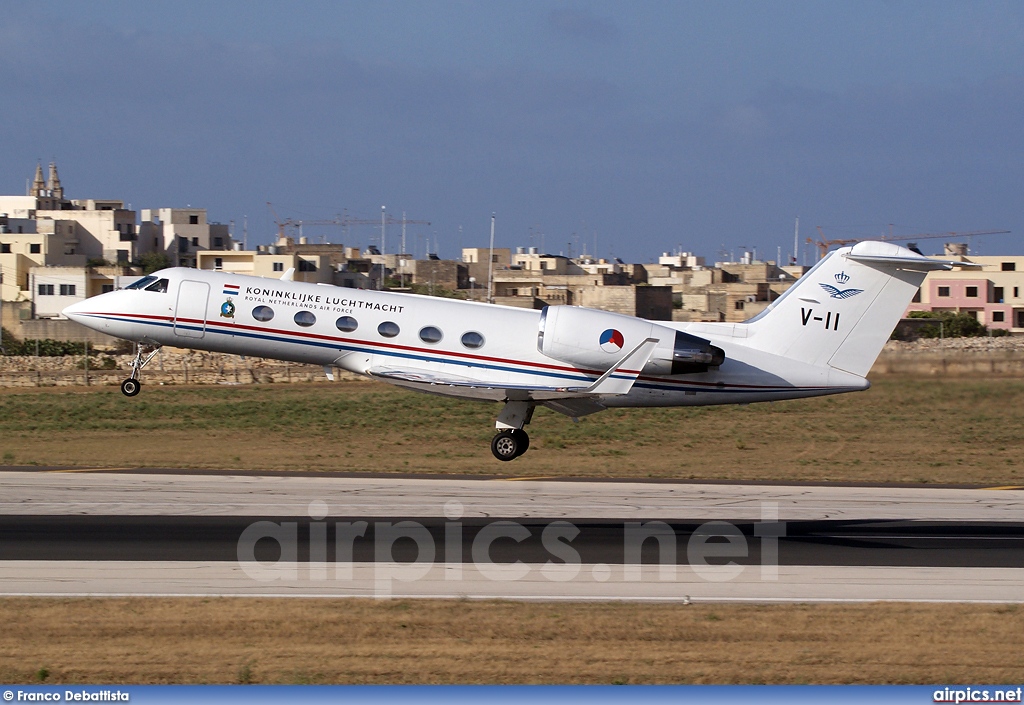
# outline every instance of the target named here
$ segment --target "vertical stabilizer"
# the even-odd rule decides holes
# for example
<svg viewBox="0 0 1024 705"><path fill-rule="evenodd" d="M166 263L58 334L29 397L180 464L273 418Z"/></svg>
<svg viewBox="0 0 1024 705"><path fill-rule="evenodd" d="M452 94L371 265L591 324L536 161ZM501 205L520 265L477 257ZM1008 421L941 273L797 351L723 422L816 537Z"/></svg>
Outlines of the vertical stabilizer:
<svg viewBox="0 0 1024 705"><path fill-rule="evenodd" d="M817 366L827 366L864 377L869 370L929 271L950 268L956 263L926 258L898 245L878 242L863 242L830 253L760 315L750 320L746 343L750 347Z"/></svg>

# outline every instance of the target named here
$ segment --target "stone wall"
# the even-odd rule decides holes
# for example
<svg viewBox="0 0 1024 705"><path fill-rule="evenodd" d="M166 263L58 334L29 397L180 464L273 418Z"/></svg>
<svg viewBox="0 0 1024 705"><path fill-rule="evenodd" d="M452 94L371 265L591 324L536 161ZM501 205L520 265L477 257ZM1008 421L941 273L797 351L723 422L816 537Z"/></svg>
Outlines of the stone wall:
<svg viewBox="0 0 1024 705"><path fill-rule="evenodd" d="M142 372L142 382L147 385L218 384L228 385L309 382L326 380L325 372L320 366L279 362L264 359L195 351L185 351L163 348ZM0 387L69 386L94 386L117 385L130 374L131 355L91 354L87 370L82 356L46 357L16 356L0 358ZM335 379L349 381L363 378L346 371L334 369Z"/></svg>
<svg viewBox="0 0 1024 705"><path fill-rule="evenodd" d="M1015 337L980 338L924 339L909 342L899 341L889 341L873 367L869 376L873 377L889 375L940 376L1024 376L1024 338Z"/></svg>
<svg viewBox="0 0 1024 705"><path fill-rule="evenodd" d="M47 339L77 342L88 342L92 346L112 347L119 344L119 339L88 328L68 319L29 319L10 324L5 323L4 327L20 340L31 339L43 340Z"/></svg>

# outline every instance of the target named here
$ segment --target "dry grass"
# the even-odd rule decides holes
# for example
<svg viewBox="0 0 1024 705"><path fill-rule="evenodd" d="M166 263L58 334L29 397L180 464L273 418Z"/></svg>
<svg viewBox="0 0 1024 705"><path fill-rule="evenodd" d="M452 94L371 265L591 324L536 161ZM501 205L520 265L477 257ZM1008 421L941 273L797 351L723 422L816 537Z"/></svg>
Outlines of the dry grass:
<svg viewBox="0 0 1024 705"><path fill-rule="evenodd" d="M0 464L40 464L327 470L349 471L511 474L525 476L601 476L712 479L767 479L820 481L1024 484L1024 437L1019 432L1018 411L1024 403L1024 379L944 380L886 378L866 392L833 397L744 406L606 411L583 419L578 423L540 408L530 429L532 444L529 454L509 464L493 460L488 445L499 406L412 393L375 383L329 383L232 387L146 387L140 397L126 400L116 389L10 390L0 391L0 437L4 438Z"/></svg>
<svg viewBox="0 0 1024 705"><path fill-rule="evenodd" d="M1016 645L1024 625L1024 610L1013 606L917 605L872 604L848 606L808 605L772 606L702 605L560 604L448 601L378 602L367 600L162 599L51 599L11 598L0 601L0 682L33 682L41 668L50 671L47 682L70 683L761 683L1019 683L1024 680L1024 653Z"/></svg>

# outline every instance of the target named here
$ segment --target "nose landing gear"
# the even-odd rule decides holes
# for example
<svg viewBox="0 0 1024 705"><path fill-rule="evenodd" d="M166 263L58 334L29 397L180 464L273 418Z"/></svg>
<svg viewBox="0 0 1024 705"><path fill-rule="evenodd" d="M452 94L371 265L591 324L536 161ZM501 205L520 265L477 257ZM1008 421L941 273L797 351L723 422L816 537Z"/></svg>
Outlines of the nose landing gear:
<svg viewBox="0 0 1024 705"><path fill-rule="evenodd" d="M152 346L144 346L141 344L136 344L136 354L131 364L132 370L130 377L124 380L120 385L121 391L125 396L134 397L141 391L140 372L152 359L160 349L160 345Z"/></svg>

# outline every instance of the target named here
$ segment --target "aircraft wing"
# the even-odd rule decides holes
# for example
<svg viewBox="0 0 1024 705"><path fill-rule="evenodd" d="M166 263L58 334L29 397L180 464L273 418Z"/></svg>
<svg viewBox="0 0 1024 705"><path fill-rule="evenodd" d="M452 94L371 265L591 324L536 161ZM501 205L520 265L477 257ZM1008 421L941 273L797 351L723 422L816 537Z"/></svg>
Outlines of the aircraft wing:
<svg viewBox="0 0 1024 705"><path fill-rule="evenodd" d="M391 367L372 368L367 371L368 375L399 386L429 393L499 401L509 400L545 402L559 400L591 400L591 405L566 405L581 410L592 407L591 411L569 414L576 416L595 412L605 407L593 408L601 396L627 394L654 351L659 340L651 338L643 341L591 384L586 386L553 386L500 383L420 370ZM550 407L560 411L554 404Z"/></svg>

